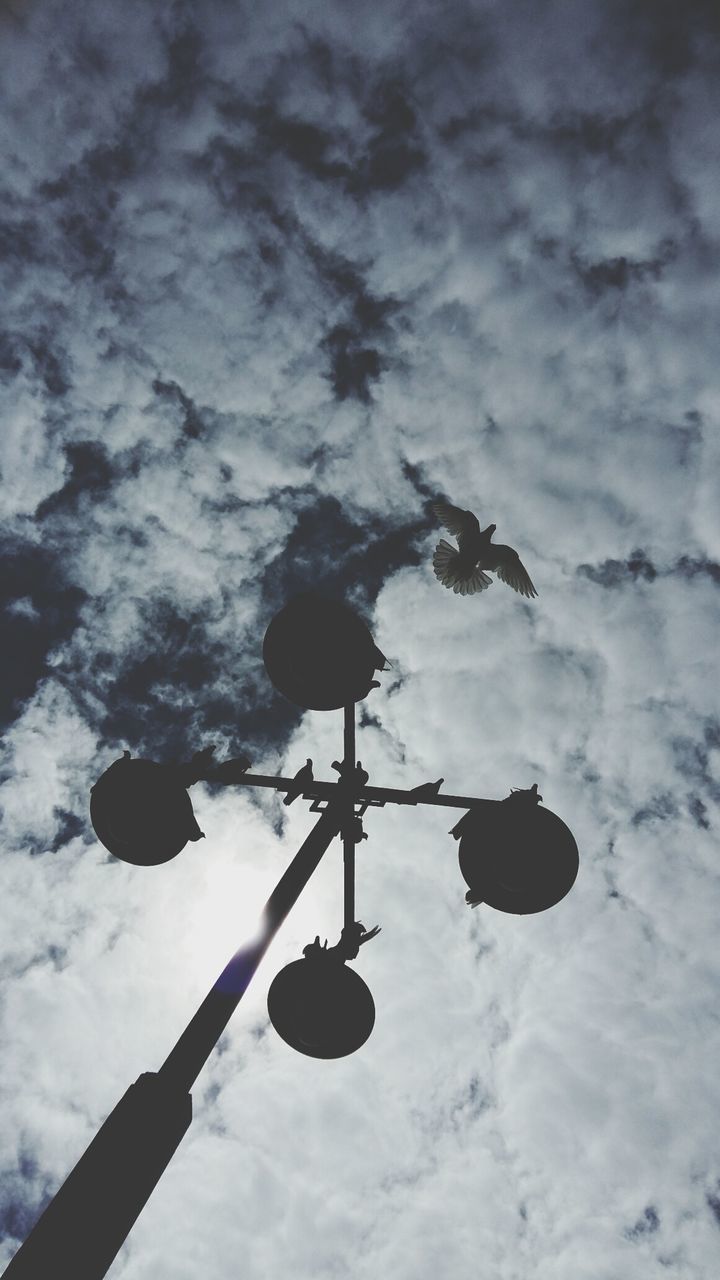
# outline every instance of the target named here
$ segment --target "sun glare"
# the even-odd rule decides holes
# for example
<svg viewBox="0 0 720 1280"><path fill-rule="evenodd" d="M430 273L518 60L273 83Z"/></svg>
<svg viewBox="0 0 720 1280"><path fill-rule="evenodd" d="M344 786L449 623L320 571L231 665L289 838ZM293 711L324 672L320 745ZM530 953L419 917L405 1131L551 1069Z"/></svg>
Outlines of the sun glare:
<svg viewBox="0 0 720 1280"><path fill-rule="evenodd" d="M268 878L255 869L243 866L236 857L220 859L209 873L203 887L196 897L185 941L185 949L191 966L219 973L237 949L254 941L260 932Z"/></svg>

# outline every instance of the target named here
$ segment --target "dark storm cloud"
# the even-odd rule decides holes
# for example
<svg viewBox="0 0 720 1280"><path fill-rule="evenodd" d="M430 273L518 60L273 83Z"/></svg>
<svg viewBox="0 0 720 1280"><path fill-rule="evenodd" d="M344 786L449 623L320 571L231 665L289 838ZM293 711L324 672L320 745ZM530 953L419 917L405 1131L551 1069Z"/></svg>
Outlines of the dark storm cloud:
<svg viewBox="0 0 720 1280"><path fill-rule="evenodd" d="M96 197L82 202L81 207L73 207L78 195L73 179L69 178L67 182L68 194L65 210L57 217L57 226L62 234L62 255L65 268L70 275L86 273L99 280L104 280L112 274L115 255L114 244L116 229L112 215L112 198L105 204ZM65 192L58 189L51 194L47 191L48 198L61 199Z"/></svg>
<svg viewBox="0 0 720 1280"><path fill-rule="evenodd" d="M475 1120L488 1111L493 1105L494 1100L486 1085L477 1073L473 1073L466 1087L462 1092L450 1105L449 1122L454 1126L464 1129Z"/></svg>
<svg viewBox="0 0 720 1280"><path fill-rule="evenodd" d="M173 599L155 599L141 603L139 627L132 647L121 655L99 650L85 671L81 697L88 718L106 740L126 744L133 753L164 761L188 759L200 746L217 739L228 744L231 755L247 750L251 756L281 749L301 719L302 711L274 692L261 661L262 634L257 634L252 651L228 652L227 640L216 635L215 619L206 617L202 610L184 610ZM70 664L59 675L77 688Z"/></svg>
<svg viewBox="0 0 720 1280"><path fill-rule="evenodd" d="M718 750L718 727L716 721L712 720L705 724L702 739L698 740L687 736L679 736L672 739L671 745L676 767L683 777L698 784L700 789L708 799L715 803L720 802L720 785L714 777L711 752Z"/></svg>
<svg viewBox="0 0 720 1280"><path fill-rule="evenodd" d="M67 354L47 330L32 329L25 333L0 332L0 375L14 377L23 370L39 379L50 398L61 398L71 387L71 374Z"/></svg>
<svg viewBox="0 0 720 1280"><path fill-rule="evenodd" d="M10 538L0 548L3 564L3 580L0 599L2 609L3 659L0 681L0 722L4 725L8 723L32 694L41 678L49 672L48 655L75 630L86 593L67 580L61 553L25 545Z"/></svg>
<svg viewBox="0 0 720 1280"><path fill-rule="evenodd" d="M389 365L375 348L362 346L351 328L337 324L322 341L321 346L330 356L330 372L326 375L331 383L336 399L340 401L353 397L363 404L369 404L371 399L370 387L372 382L376 382Z"/></svg>
<svg viewBox="0 0 720 1280"><path fill-rule="evenodd" d="M395 298L376 296L369 288L360 265L320 245L286 202L282 185L274 175L279 157L284 157L311 179L340 186L353 198L365 198L375 191L395 189L426 164L426 155L419 141L417 115L401 82L389 81L371 86L363 113L370 132L365 144L328 125L283 114L278 102L268 100L255 107L236 97L221 98L219 111L231 127L230 135L214 137L197 165L206 171L216 193L226 206L240 207L257 217L258 254L268 270L285 267L291 246L307 256L316 271L329 310L338 299L344 312L320 339L319 348L328 361L327 378L338 401L353 399L369 405L373 386L392 365L394 344L391 318L400 308ZM255 134L253 144L233 142L232 125L251 124ZM270 237L262 233L263 222L269 227Z"/></svg>
<svg viewBox="0 0 720 1280"><path fill-rule="evenodd" d="M160 378L153 381L152 388L156 395L174 405L179 406L182 423L182 436L188 439L197 439L202 435L203 429L202 417L192 399L185 394L180 386L174 382L163 382Z"/></svg>
<svg viewBox="0 0 720 1280"><path fill-rule="evenodd" d="M672 78L680 76L690 68L709 41L715 48L715 54L720 53L720 16L715 0L689 0L680 7L671 0L633 0L633 4L626 4L619 0L612 1L619 28L629 46L642 48L663 76Z"/></svg>
<svg viewBox="0 0 720 1280"><path fill-rule="evenodd" d="M637 1240L657 1232L660 1226L660 1219L656 1208L652 1205L648 1205L643 1212L642 1216L632 1227L628 1228L625 1232L626 1237L631 1240Z"/></svg>
<svg viewBox="0 0 720 1280"><path fill-rule="evenodd" d="M674 260L677 251L673 242L665 242L660 248L657 258L644 261L632 261L624 256L593 263L582 263L577 256L573 254L573 264L583 284L591 296L598 297L609 291L625 292L633 283L641 283L648 279L655 282L661 279L665 267Z"/></svg>
<svg viewBox="0 0 720 1280"><path fill-rule="evenodd" d="M185 612L171 599L141 601L139 630L134 647L117 662L111 654L98 653L94 671L88 673L90 686L94 673L105 683L105 671L110 667L113 677L105 694L105 712L102 728L106 736L135 744L139 750L149 741L182 757L192 736L198 711L206 717L213 713L217 727L218 707L214 690L222 672L225 655L222 645L210 635L208 625L200 610ZM226 712L228 720L232 713L228 706Z"/></svg>
<svg viewBox="0 0 720 1280"><path fill-rule="evenodd" d="M671 793L663 793L652 797L648 804L634 813L631 820L633 826L639 826L655 819L660 820L676 817L678 813L678 805Z"/></svg>
<svg viewBox="0 0 720 1280"><path fill-rule="evenodd" d="M18 964L13 970L15 977L19 978L35 969L42 967L47 971L61 972L67 965L70 953L67 948L50 943L49 945L40 950L34 951L31 957ZM35 846L31 845L28 851L32 858L47 852L47 847L40 845ZM57 844L56 848L50 847L50 852L56 852L61 846Z"/></svg>
<svg viewBox="0 0 720 1280"><path fill-rule="evenodd" d="M41 522L48 516L65 516L75 512L81 499L86 496L93 502L100 502L106 497L118 475L110 461L105 446L100 442L89 440L66 444L64 449L70 473L62 487L40 503L35 514L37 520Z"/></svg>
<svg viewBox="0 0 720 1280"><path fill-rule="evenodd" d="M711 825L708 815L708 810L707 806L699 796L691 794L688 798L688 810L696 825L700 829L705 830L709 830Z"/></svg>
<svg viewBox="0 0 720 1280"><path fill-rule="evenodd" d="M21 344L12 334L0 333L0 371L5 375L15 376L22 368Z"/></svg>
<svg viewBox="0 0 720 1280"><path fill-rule="evenodd" d="M348 185L350 192L364 199L373 192L393 190L400 187L411 177L422 172L428 164L428 155L420 134L418 117L403 80L390 79L372 87L365 108L365 117L373 128L366 152L361 158Z"/></svg>
<svg viewBox="0 0 720 1280"><path fill-rule="evenodd" d="M703 422L702 415L696 410L688 410L684 415L682 422L674 427L678 448L678 461L682 467L686 465L697 451L703 440ZM681 558L680 566L684 562Z"/></svg>
<svg viewBox="0 0 720 1280"><path fill-rule="evenodd" d="M439 495L436 487L426 482L424 478L425 473L423 468L419 467L404 459L402 463L402 471L404 476L411 484L422 501L423 507L429 519L431 514L431 503L438 501Z"/></svg>
<svg viewBox="0 0 720 1280"><path fill-rule="evenodd" d="M123 129L125 136L115 140L94 145L87 149L80 160L53 179L44 181L38 187L38 195L52 207L56 201L80 197L84 203L90 198L98 208L112 209L116 201L114 186L131 177L137 169L139 157L135 144L136 140L128 122L124 122Z"/></svg>
<svg viewBox="0 0 720 1280"><path fill-rule="evenodd" d="M319 345L330 356L330 369L325 375L331 383L337 401L354 398L364 405L371 401L371 383L378 381L382 373L391 367L394 335L391 319L400 309L400 302L392 297L377 296L371 291L361 269L336 252L331 253L310 242L308 252L322 280L337 300L342 303L345 314L343 321L333 326Z"/></svg>
<svg viewBox="0 0 720 1280"><path fill-rule="evenodd" d="M641 580L653 583L657 577L664 578L676 575L688 579L693 579L699 576L709 577L714 583L720 583L720 565L711 560L697 557L682 556L669 569L657 569L643 549L635 549L626 560L608 559L597 565L583 564L579 565L576 572L582 576L605 588L613 588L621 586L626 583Z"/></svg>
<svg viewBox="0 0 720 1280"><path fill-rule="evenodd" d="M705 558L692 558L684 555L677 562L676 571L684 577L692 579L698 576L708 576L715 584L720 584L720 564Z"/></svg>
<svg viewBox="0 0 720 1280"><path fill-rule="evenodd" d="M263 576L262 602L256 631L242 641L241 652L230 651L222 592L209 597L207 607L186 607L165 592L137 602L138 618L133 636L112 652L113 617L122 604L121 582L113 573L103 598L97 598L78 635L52 667L55 680L70 690L98 735L159 758L183 758L198 748L199 741L217 735L235 751L280 750L298 724L301 712L272 691L261 661L262 632L273 614L295 592L311 587L354 600L369 610L389 572L421 561L416 545L427 529L423 517L393 526L380 517L366 518L310 488L272 493L272 504L296 512L295 527L280 552L269 561ZM74 547L79 503L101 503L121 478L135 471L134 483L144 485L143 454L129 451L112 464L103 445L83 442L65 448L71 471L63 486L41 504L37 515L51 527L57 547ZM152 390L177 415L179 427L194 440L200 429L203 414L177 383L156 380ZM149 513L144 526L115 522L112 541L121 562L123 545L149 553L162 527ZM202 510L224 515L251 510L251 504L230 498L213 502L203 498ZM13 619L18 633L39 624L28 602ZM45 650L71 637L74 626L69 623L63 631L55 624L45 640ZM27 685L28 694L47 669L40 654ZM80 592L71 623L77 623L80 604L86 597ZM232 479L232 468L226 467L226 484ZM21 636L18 643L31 653Z"/></svg>
<svg viewBox="0 0 720 1280"><path fill-rule="evenodd" d="M573 154L600 155L617 158L630 132L644 123L647 128L647 116L635 112L619 116L604 116L587 112L577 111L557 116L545 132L545 136L551 139L555 145Z"/></svg>
<svg viewBox="0 0 720 1280"><path fill-rule="evenodd" d="M617 587L628 581L635 581L639 578L646 581L653 581L657 576L657 571L643 550L635 549L627 560L623 561L608 559L598 565L582 564L578 566L577 573L606 588Z"/></svg>
<svg viewBox="0 0 720 1280"><path fill-rule="evenodd" d="M137 108L144 112L148 107L182 114L190 111L207 83L207 72L203 60L203 38L200 31L190 19L181 18L178 29L168 31L165 47L166 65L164 76L137 91Z"/></svg>
<svg viewBox="0 0 720 1280"><path fill-rule="evenodd" d="M340 181L349 182L352 170L348 162L337 157L339 137L332 130L308 121L284 116L275 105L268 102L255 109L244 104L226 102L220 105L222 114L230 120L242 118L251 119L257 131L258 141L272 153L283 155L310 176L325 182Z"/></svg>
<svg viewBox="0 0 720 1280"><path fill-rule="evenodd" d="M719 1182L714 1192L708 1192L706 1196L706 1202L711 1212L716 1223L720 1226L720 1184Z"/></svg>
<svg viewBox="0 0 720 1280"><path fill-rule="evenodd" d="M511 100L501 104L489 102L449 119L440 129L440 137L450 143L467 136L476 150L477 159L482 168L490 170L506 168L508 147L498 145L498 136L534 145L551 160L561 158L570 163L576 173L586 169L590 173L601 157L622 168L638 158L647 147L662 144L665 134L665 127L655 104L651 101L618 114L609 103L603 112L558 105L547 119L522 112Z"/></svg>
<svg viewBox="0 0 720 1280"><path fill-rule="evenodd" d="M55 256L62 256L64 270L70 274L87 275L105 286L116 302L129 300L115 273L116 244L122 239L122 213L117 209L121 190L137 175L147 169L156 133L170 112L182 115L191 109L205 81L200 54L202 39L196 28L189 23L169 31L165 48L166 66L160 75L137 87L128 105L115 121L114 136L92 143L78 160L38 184L37 194L42 207L38 217L50 224L49 240ZM103 53L87 57L88 49L81 36L77 47L79 60L94 77L103 75ZM23 242L27 243L30 237L26 222Z"/></svg>
<svg viewBox="0 0 720 1280"><path fill-rule="evenodd" d="M85 817L56 806L54 813L57 823L57 830L50 847L50 852L56 852L73 839L87 831L88 825Z"/></svg>
<svg viewBox="0 0 720 1280"><path fill-rule="evenodd" d="M338 596L351 596L368 609L372 606L379 590L388 575L401 567L421 563L421 553L415 544L428 530L423 518L392 528L387 521L350 512L334 497L315 496L299 513L294 527L281 554L267 566L264 577L264 596L269 614L286 600L301 591L314 589Z"/></svg>
<svg viewBox="0 0 720 1280"><path fill-rule="evenodd" d="M40 1167L35 1156L23 1150L19 1155L16 1170L6 1172L0 1181L0 1233L3 1239L8 1237L23 1240L56 1191L49 1178L41 1176Z"/></svg>
<svg viewBox="0 0 720 1280"><path fill-rule="evenodd" d="M41 237L38 223L30 217L15 218L0 218L0 260L7 269L21 269L28 263L38 260L41 256Z"/></svg>
<svg viewBox="0 0 720 1280"><path fill-rule="evenodd" d="M319 306L328 314L342 313L320 339L319 348L327 362L326 376L337 400L355 399L364 404L370 404L373 386L394 363L395 327L392 320L402 310L399 298L375 293L367 282L366 265L354 262L337 249L322 247L294 211L283 203L282 193L274 190L271 164L264 166L265 152L253 153L223 137L214 137L196 167L206 173L213 190L227 209L241 210L250 222L267 285L264 299L268 305L282 286L287 272L296 272L292 257L298 254L314 274ZM319 156L327 141L315 127L298 125L290 132L296 146L312 149ZM280 124L268 107L265 112L280 132Z"/></svg>
<svg viewBox="0 0 720 1280"><path fill-rule="evenodd" d="M402 77L377 70L351 57L343 60L345 75L341 82L327 46L307 44L307 71L313 71L329 96L338 85L353 84L360 100L361 127L351 131L342 125L308 119L285 112L280 101L283 88L280 65L268 72L262 103L254 103L234 94L220 91L217 111L228 126L251 123L255 132L255 152L267 157L283 156L311 179L334 185L355 199L366 200L376 193L396 190L427 168L429 157L419 120L407 83Z"/></svg>

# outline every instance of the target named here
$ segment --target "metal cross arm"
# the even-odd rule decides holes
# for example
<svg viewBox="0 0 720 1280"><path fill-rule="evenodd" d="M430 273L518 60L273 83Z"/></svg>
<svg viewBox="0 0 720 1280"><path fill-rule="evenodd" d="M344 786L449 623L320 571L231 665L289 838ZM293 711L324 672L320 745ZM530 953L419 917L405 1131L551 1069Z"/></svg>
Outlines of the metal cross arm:
<svg viewBox="0 0 720 1280"><path fill-rule="evenodd" d="M352 793L354 803L363 804L367 807L384 807L388 802L412 806L420 804L467 809L502 802L475 797L435 794L423 794L421 789L403 789L365 785ZM232 785L264 787L287 793L295 787L293 778L247 773L241 777L234 779ZM314 780L301 793L302 798L309 800L328 800L338 794L338 788L342 786L342 781L328 782Z"/></svg>

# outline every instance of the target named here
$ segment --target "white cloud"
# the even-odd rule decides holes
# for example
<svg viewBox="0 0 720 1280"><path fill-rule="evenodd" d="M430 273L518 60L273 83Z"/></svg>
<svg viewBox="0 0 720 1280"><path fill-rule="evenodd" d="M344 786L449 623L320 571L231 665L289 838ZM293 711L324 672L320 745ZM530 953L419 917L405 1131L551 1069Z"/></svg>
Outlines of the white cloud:
<svg viewBox="0 0 720 1280"><path fill-rule="evenodd" d="M547 914L520 918L465 905L450 808L370 810L358 856L357 913L383 930L357 960L376 1002L377 1026L359 1054L332 1064L302 1058L266 1028L266 986L317 932L336 942L341 923L341 853L332 849L277 939L194 1092L196 1120L113 1269L119 1280L230 1274L313 1277L429 1276L612 1280L619 1274L710 1275L720 1172L708 1117L716 1113L718 721L713 667L718 563L713 179L709 138L712 38L697 15L648 17L647 6L551 5L540 38L529 5L469 7L457 0L439 21L435 7L297 5L250 14L210 4L194 36L181 9L132 5L122 19L101 2L80 16L37 6L11 31L5 109L14 130L0 233L5 259L3 530L9 567L28 540L47 558L47 577L12 583L8 622L48 641L36 681L7 730L3 778L4 1186L25 1206L57 1184L131 1080L158 1067L310 827L304 804L195 787L192 800L206 837L165 867L119 865L72 818L86 819L89 787L124 746L218 741L219 752L240 750L246 730L264 744L257 771L293 773L309 754L323 779L341 748L341 713L289 719L258 672L262 633L284 583L350 563L366 585L377 580L376 536L418 529L423 560L393 548L374 606L374 634L394 665L368 699L357 751L376 781L400 787L445 776L444 792L499 797L533 782L577 836L582 864L573 892ZM472 508L520 552L540 595L526 604L501 582L471 601L442 590L432 574L433 522L422 537L423 501L433 494ZM28 640L12 653L19 670L37 659Z"/></svg>

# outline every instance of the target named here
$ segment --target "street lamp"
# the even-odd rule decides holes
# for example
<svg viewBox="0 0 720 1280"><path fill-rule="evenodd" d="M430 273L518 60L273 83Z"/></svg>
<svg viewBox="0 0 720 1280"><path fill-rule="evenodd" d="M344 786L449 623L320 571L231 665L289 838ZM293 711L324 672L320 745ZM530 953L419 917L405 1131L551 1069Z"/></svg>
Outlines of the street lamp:
<svg viewBox="0 0 720 1280"><path fill-rule="evenodd" d="M268 1014L274 1027L287 1044L306 1055L330 1060L354 1052L370 1037L375 1017L374 999L365 983L348 965L380 929L366 929L355 917L355 848L365 836L363 818L369 809L387 804L440 806L466 810L450 832L459 842L460 869L468 887L466 902L519 914L538 912L556 904L571 889L578 871L578 850L569 828L542 804L536 788L516 790L500 801L441 794L437 783L406 790L368 785L369 775L355 755L355 704L379 684L373 677L388 665L365 623L346 605L308 592L289 603L269 624L262 651L270 679L284 695L307 709L344 709L343 755L335 782L315 780L310 762L295 778L251 774L245 756L217 765L209 748L182 765L163 765L125 755L109 767L91 790L91 819L98 837L113 855L135 865L158 865L177 855L187 843L202 838L186 788L198 781L269 788L285 794L285 804L302 795L319 817L267 901L257 935L233 955L157 1073L143 1073L114 1109L4 1272L8 1280L34 1280L67 1275L76 1280L101 1280L191 1123L192 1109L190 1089L228 1022L277 931L335 836L342 837L344 869L344 922L338 943L330 948L317 937L304 948L303 957L283 967L268 991Z"/></svg>

